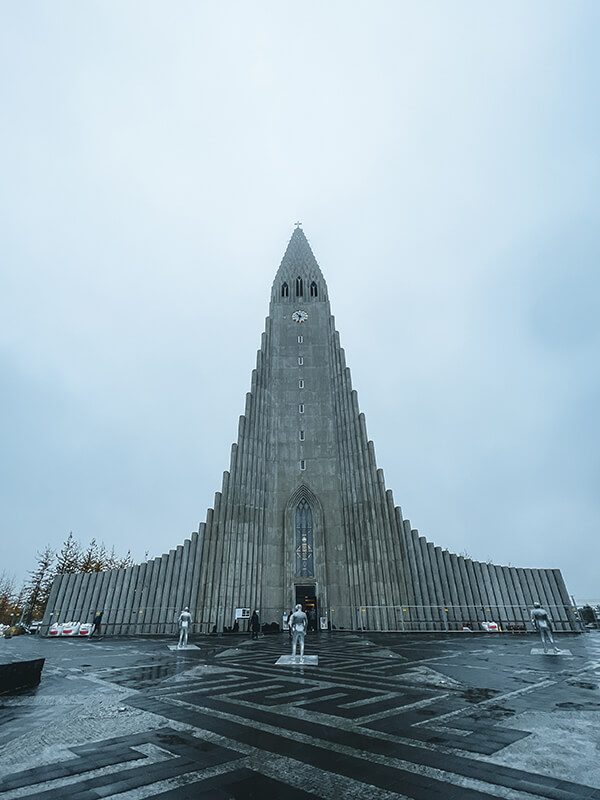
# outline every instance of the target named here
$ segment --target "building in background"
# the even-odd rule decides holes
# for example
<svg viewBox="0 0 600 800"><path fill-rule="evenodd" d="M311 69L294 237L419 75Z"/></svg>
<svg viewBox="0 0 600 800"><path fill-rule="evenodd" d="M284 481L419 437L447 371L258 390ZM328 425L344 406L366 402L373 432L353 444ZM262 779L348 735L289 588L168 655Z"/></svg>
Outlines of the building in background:
<svg viewBox="0 0 600 800"><path fill-rule="evenodd" d="M530 608L536 599L551 613L556 631L579 629L561 573L556 569L523 569L480 562L448 552L419 535L394 502L375 457L331 312L326 282L301 227L296 226L273 283L269 312L228 472L198 532L169 553L137 566L107 572L57 576L44 619L44 627L62 620L87 619L95 608L104 608L107 631L118 634L174 633L179 609L189 605L198 633L231 629L244 609L260 609L261 621L276 630L284 612L298 604L315 609L322 625L330 628L408 631L482 629L482 623L495 623L502 629L530 628Z"/></svg>

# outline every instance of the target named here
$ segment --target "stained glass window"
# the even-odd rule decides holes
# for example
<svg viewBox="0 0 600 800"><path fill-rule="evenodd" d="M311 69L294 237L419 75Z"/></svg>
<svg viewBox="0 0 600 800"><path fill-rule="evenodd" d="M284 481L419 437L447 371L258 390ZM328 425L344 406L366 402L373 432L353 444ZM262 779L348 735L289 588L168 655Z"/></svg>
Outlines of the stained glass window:
<svg viewBox="0 0 600 800"><path fill-rule="evenodd" d="M296 575L303 577L314 577L313 538L313 531L312 514L311 509L307 501L303 499L298 505L296 511Z"/></svg>

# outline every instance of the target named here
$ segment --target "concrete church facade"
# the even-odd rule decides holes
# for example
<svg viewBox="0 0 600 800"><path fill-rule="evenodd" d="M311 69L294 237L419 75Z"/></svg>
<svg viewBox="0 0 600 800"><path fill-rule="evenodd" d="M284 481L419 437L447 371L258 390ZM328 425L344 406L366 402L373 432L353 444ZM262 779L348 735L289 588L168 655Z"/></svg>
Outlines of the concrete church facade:
<svg viewBox="0 0 600 800"><path fill-rule="evenodd" d="M269 312L229 468L205 520L186 542L161 557L122 570L57 576L53 586L43 626L74 619L88 620L95 610L103 609L109 632L118 634L173 633L180 609L189 605L196 632L221 631L234 625L236 609L259 609L262 623L277 623L298 602L315 607L324 624L332 628L409 631L458 630L466 622L478 630L482 621L493 620L505 628L529 626L530 608L536 599L548 608L558 630L577 630L577 624L562 575L558 569L524 569L494 565L453 554L422 537L403 516L376 463L373 443L369 439L330 308L326 282L301 227L295 229L273 283Z"/></svg>

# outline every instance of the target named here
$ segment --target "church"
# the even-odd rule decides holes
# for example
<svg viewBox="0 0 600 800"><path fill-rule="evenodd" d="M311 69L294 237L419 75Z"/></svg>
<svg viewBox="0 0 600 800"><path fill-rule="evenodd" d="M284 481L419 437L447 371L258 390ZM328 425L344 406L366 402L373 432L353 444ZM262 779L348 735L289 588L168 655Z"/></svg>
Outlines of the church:
<svg viewBox="0 0 600 800"><path fill-rule="evenodd" d="M315 609L321 627L336 630L436 631L481 630L491 621L504 630L529 630L532 603L537 600L548 609L557 630L579 630L560 569L506 567L454 554L419 534L403 516L379 469L332 315L326 282L302 228L297 224L274 279L267 320L230 461L222 485L197 532L164 555L132 567L103 572L58 575L54 582L42 629L66 620L88 620L94 611L103 609L108 634L174 634L179 611L188 605L194 621L193 632L204 634L232 629L257 608L263 624L275 631L296 603Z"/></svg>

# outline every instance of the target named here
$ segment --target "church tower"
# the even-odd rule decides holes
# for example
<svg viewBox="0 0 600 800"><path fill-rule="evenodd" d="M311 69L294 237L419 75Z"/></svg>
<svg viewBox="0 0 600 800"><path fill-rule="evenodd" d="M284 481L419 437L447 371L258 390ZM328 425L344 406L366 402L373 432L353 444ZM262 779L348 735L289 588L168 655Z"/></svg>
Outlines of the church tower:
<svg viewBox="0 0 600 800"><path fill-rule="evenodd" d="M518 629L529 624L530 607L536 599L549 609L557 630L577 630L577 622L559 569L524 569L494 565L450 553L413 530L387 489L359 406L331 311L326 282L300 225L296 225L272 286L269 312L229 468L205 520L186 542L162 556L129 568L100 573L57 576L54 583L43 627L65 620L88 619L91 612L103 607L109 630L116 634L172 633L180 609L189 605L198 633L220 632L235 625L236 609L258 609L263 623L278 624L297 602L314 606L323 624L333 629L418 631L459 629L466 624L477 630L487 620Z"/></svg>
<svg viewBox="0 0 600 800"><path fill-rule="evenodd" d="M302 229L298 226L294 231L274 281L271 293L270 311L239 430L237 445L233 446L230 471L225 475L222 492L214 506L220 520L205 540L206 559L201 572L202 606L217 626L230 625L232 609L241 604L261 609L263 619L280 619L282 611L291 609L296 602L315 603L320 617L333 608L334 625L355 626L357 609L368 605L377 627L391 627L385 608L413 599L404 579L406 557L397 533L391 496L386 495L382 473L377 471L373 445L367 438L364 416L360 412L331 312L326 283Z"/></svg>

